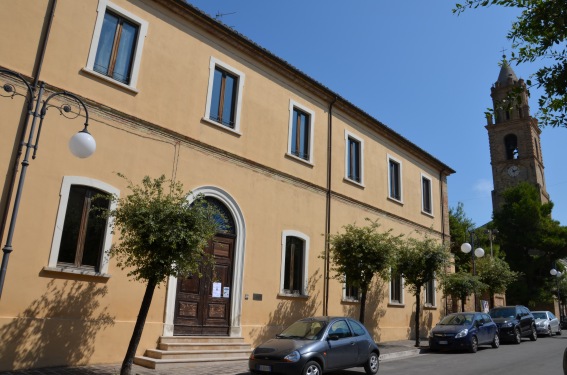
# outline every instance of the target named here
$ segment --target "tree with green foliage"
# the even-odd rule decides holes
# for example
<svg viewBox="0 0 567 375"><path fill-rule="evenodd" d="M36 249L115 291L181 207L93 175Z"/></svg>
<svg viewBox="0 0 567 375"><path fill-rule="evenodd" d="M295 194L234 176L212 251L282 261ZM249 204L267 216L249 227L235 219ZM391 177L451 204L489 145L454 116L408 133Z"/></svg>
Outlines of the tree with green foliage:
<svg viewBox="0 0 567 375"><path fill-rule="evenodd" d="M470 271L470 256L460 251L462 243L469 242L469 230L475 226L471 219L467 217L464 208L464 204L459 201L456 208L451 207L449 210L449 223L451 238L450 251L454 254L456 271Z"/></svg>
<svg viewBox="0 0 567 375"><path fill-rule="evenodd" d="M392 235L392 229L385 231L379 231L380 225L377 221L366 219L371 224L362 227L352 224L344 226L344 233L330 236L330 259L332 263L332 270L336 273L334 277L342 282L346 278L348 284L358 288L361 294L359 321L364 324L366 298L368 290L374 276L377 275L384 280L388 280L393 257L399 247L402 235Z"/></svg>
<svg viewBox="0 0 567 375"><path fill-rule="evenodd" d="M549 276L549 270L556 261L567 256L567 227L560 226L558 222L551 218L553 203L541 203L540 192L536 186L523 182L503 192L503 205L493 213L493 222L499 229L499 241L512 271L521 273L516 281L507 288L507 298L509 303L536 306L542 301L542 294Z"/></svg>
<svg viewBox="0 0 567 375"><path fill-rule="evenodd" d="M464 312L465 308L466 299L474 293L478 293L485 289L486 285L481 282L479 276L474 276L468 272L462 271L445 275L441 280L441 283L446 295L449 295L460 300L461 302L461 311Z"/></svg>
<svg viewBox="0 0 567 375"><path fill-rule="evenodd" d="M113 219L113 231L119 232L119 241L111 247L110 255L116 258L118 267L128 270L128 276L147 285L132 336L120 371L121 375L130 375L134 356L140 340L155 288L170 276L181 277L191 274L201 276L200 268L212 260L205 255L204 249L208 241L213 237L217 230L216 212L206 204L200 196L190 203L190 193L184 193L182 183L166 180L165 176L155 179L145 176L140 185L136 185L127 179L130 194L122 198L115 196L111 199L116 203L116 208L105 212L107 216Z"/></svg>
<svg viewBox="0 0 567 375"><path fill-rule="evenodd" d="M517 8L522 11L512 25L507 37L512 43L513 52L511 60L518 64L542 60L548 63L534 74L535 81L534 85L538 88L543 88L544 92L538 100L539 108L538 118L540 124L555 127L562 126L567 128L567 51L566 47L567 35L567 8L565 1L553 0L466 0L461 4L456 4L453 13L460 14L467 9L475 9L480 7L499 6L510 8ZM532 82L528 79L527 85L532 87Z"/></svg>
<svg viewBox="0 0 567 375"><path fill-rule="evenodd" d="M441 273L448 264L450 257L448 246L426 236L422 239L408 238L404 241L397 254L395 265L397 272L403 276L404 280L410 291L416 298L416 309L414 323L415 323L416 341L415 346L420 347L420 322L419 322L421 311L421 291L427 283L435 279L436 274Z"/></svg>
<svg viewBox="0 0 567 375"><path fill-rule="evenodd" d="M502 259L495 257L486 257L477 259L476 270L480 281L486 285L486 289L489 294L490 308L495 307L494 295L500 293L502 294L506 292L506 288L513 282L517 280L520 274L519 272L513 271L510 268L507 262Z"/></svg>

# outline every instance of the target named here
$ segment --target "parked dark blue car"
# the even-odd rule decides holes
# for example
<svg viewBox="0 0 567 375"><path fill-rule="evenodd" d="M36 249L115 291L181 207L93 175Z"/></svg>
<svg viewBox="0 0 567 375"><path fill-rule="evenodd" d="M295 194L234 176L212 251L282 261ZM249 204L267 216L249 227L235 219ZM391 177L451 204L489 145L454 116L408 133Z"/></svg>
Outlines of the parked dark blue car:
<svg viewBox="0 0 567 375"><path fill-rule="evenodd" d="M497 326L488 314L477 312L464 312L450 314L444 317L431 331L429 337L429 343L430 349L434 351L442 349L454 349L467 350L472 353L477 352L479 345L490 344L494 348L498 348L500 344Z"/></svg>

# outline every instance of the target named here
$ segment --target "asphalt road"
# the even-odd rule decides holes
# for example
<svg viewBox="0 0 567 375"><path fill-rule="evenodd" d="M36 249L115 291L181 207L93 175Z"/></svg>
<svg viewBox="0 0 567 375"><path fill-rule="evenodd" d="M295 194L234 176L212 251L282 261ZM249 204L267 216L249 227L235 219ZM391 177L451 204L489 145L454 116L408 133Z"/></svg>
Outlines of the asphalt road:
<svg viewBox="0 0 567 375"><path fill-rule="evenodd" d="M567 331L564 331L562 336L546 337L539 337L537 341L532 342L524 338L520 345L508 344L503 343L498 349L493 349L489 346L482 346L477 353L447 352L428 353L409 358L384 362L380 363L379 375L405 375L409 374L416 375L424 374L433 375L452 375L456 374L463 375L488 375L492 374L503 375L563 375L562 365L563 353L567 345ZM355 371L341 372L342 373L355 375Z"/></svg>

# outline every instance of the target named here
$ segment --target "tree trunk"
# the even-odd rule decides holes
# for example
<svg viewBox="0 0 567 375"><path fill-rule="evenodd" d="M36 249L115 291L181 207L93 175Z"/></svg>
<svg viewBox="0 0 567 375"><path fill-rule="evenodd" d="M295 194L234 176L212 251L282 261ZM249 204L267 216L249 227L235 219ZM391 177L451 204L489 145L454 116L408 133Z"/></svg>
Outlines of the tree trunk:
<svg viewBox="0 0 567 375"><path fill-rule="evenodd" d="M490 304L489 308L491 309L495 307L495 294L492 292L490 292Z"/></svg>
<svg viewBox="0 0 567 375"><path fill-rule="evenodd" d="M157 282L154 280L149 280L146 289L133 332L122 366L120 372L121 375L130 375L135 354L140 340L151 303Z"/></svg>
<svg viewBox="0 0 567 375"><path fill-rule="evenodd" d="M465 310L465 305L467 296L465 295L466 296L461 296L461 312L464 312Z"/></svg>
<svg viewBox="0 0 567 375"><path fill-rule="evenodd" d="M359 321L363 324L364 324L365 314L365 307L367 292L367 288L363 288L361 294L360 308Z"/></svg>
<svg viewBox="0 0 567 375"><path fill-rule="evenodd" d="M416 296L416 307L415 322L416 338L415 347L420 347L420 318L419 320L420 314L420 289L422 288L415 288L417 289Z"/></svg>

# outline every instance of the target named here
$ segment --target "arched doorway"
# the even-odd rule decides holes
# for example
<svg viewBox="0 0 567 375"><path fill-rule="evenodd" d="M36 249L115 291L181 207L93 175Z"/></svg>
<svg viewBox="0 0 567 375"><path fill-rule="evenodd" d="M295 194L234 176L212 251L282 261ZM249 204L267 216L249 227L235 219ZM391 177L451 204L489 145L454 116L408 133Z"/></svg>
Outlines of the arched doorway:
<svg viewBox="0 0 567 375"><path fill-rule="evenodd" d="M208 203L213 205L223 213L223 220L220 224L221 229L209 244L207 250L214 258L215 280L209 277L199 278L170 278L168 285L164 336L181 335L222 335L241 336L240 320L244 250L245 228L243 216L236 202L224 191L215 187L203 187L192 191L195 195L203 194Z"/></svg>

